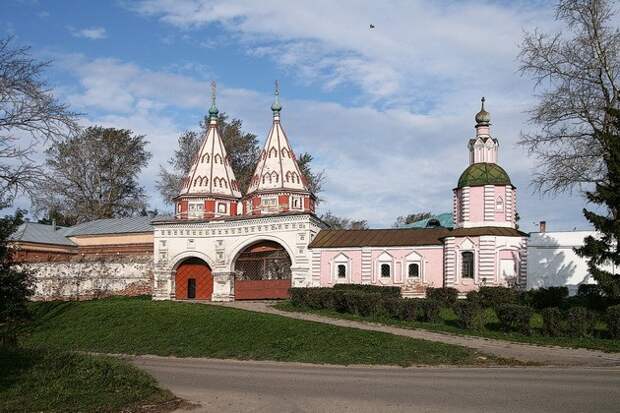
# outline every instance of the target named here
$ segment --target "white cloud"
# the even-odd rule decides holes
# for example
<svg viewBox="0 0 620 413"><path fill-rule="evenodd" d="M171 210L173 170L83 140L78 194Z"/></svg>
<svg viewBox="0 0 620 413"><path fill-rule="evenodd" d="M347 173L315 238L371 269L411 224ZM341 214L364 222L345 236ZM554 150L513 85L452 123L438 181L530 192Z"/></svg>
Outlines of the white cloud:
<svg viewBox="0 0 620 413"><path fill-rule="evenodd" d="M451 190L467 164L466 142L473 132L473 115L478 109L478 103L472 102L462 109L421 115L402 109L379 110L371 106L349 107L335 103L288 99L284 87L282 101L284 106L283 123L296 153L307 151L315 155L317 168L326 170L327 178L321 209L345 216L368 219L373 226L389 226L397 216L418 210L449 211L451 207ZM163 204L153 188L159 165L165 163L176 144L176 139L182 130L196 128L209 103L209 83L189 76L150 70L114 59L92 59L74 55L57 57L57 63L77 77L78 89L63 91L75 107L90 114L84 122L131 129L147 136L154 158L141 179L151 194L151 204L161 209ZM523 122L522 107L507 98L490 107L495 125L493 132L502 142L501 162L520 189L519 200L524 218L532 222L546 217L549 222L550 205L566 204L566 199L549 204L542 204L528 193L527 185L530 163L513 147L518 137L518 125ZM246 129L257 134L263 143L271 120L270 104L272 97L250 90L219 85L218 90L218 107L232 116L243 119ZM558 221L564 224L574 222L575 214L556 214ZM575 198L571 204L579 208Z"/></svg>
<svg viewBox="0 0 620 413"><path fill-rule="evenodd" d="M105 28L101 27L94 27L81 29L77 29L73 27L69 26L68 28L71 33L74 37L91 39L92 40L98 40L107 38L107 33Z"/></svg>

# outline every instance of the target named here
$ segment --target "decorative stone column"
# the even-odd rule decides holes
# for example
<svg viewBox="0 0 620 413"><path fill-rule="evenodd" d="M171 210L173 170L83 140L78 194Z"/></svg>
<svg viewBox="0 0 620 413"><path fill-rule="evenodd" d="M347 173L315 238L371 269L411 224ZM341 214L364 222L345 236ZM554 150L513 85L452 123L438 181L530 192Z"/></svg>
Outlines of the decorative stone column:
<svg viewBox="0 0 620 413"><path fill-rule="evenodd" d="M296 267L291 266L291 287L312 287L312 278L310 268L307 266L294 266Z"/></svg>
<svg viewBox="0 0 620 413"><path fill-rule="evenodd" d="M218 302L225 302L234 301L234 272L226 271L222 271L220 272L213 272L213 276L214 282L213 291L211 300Z"/></svg>
<svg viewBox="0 0 620 413"><path fill-rule="evenodd" d="M152 300L169 300L175 298L175 292L174 277L170 268L169 269L165 260L161 260L155 264L153 277Z"/></svg>

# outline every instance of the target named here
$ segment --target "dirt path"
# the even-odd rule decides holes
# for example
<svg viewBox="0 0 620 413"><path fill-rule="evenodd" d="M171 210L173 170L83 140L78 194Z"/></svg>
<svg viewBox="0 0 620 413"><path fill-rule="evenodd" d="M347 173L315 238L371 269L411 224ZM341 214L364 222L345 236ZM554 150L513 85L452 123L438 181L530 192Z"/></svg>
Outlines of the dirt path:
<svg viewBox="0 0 620 413"><path fill-rule="evenodd" d="M525 362L533 362L545 365L560 366L584 366L599 367L620 366L620 353L609 353L593 350L532 345L470 336L462 336L421 330L406 329L374 323L339 319L306 313L297 313L278 310L272 307L270 302L260 301L240 301L228 303L210 303L212 304L252 311L278 315L291 318L365 330L385 332L396 335L469 347L481 352L501 357L514 359Z"/></svg>

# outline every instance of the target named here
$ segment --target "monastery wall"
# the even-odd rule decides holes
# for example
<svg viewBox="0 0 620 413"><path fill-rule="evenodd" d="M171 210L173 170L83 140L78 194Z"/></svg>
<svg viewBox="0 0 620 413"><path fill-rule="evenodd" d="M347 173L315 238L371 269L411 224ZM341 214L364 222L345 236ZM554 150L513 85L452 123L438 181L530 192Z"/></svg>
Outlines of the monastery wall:
<svg viewBox="0 0 620 413"><path fill-rule="evenodd" d="M148 295L152 293L154 263L152 253L143 255L124 255L108 257L73 257L65 262L49 262L25 263L15 266L30 271L33 277L35 290L33 300L82 300L112 296L129 296Z"/></svg>

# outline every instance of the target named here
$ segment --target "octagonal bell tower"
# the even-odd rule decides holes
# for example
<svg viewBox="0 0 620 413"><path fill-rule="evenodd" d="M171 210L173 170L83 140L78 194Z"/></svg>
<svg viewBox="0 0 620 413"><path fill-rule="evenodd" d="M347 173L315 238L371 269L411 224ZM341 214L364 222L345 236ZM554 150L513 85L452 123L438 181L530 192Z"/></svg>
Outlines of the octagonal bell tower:
<svg viewBox="0 0 620 413"><path fill-rule="evenodd" d="M483 97L480 111L475 116L476 126L475 124L476 134L468 143L470 165L460 176L457 187L453 191L453 217L456 228L486 227L486 226L515 228L516 198L516 190L506 172L498 163L499 141L490 135L490 113L485 110L485 98Z"/></svg>

